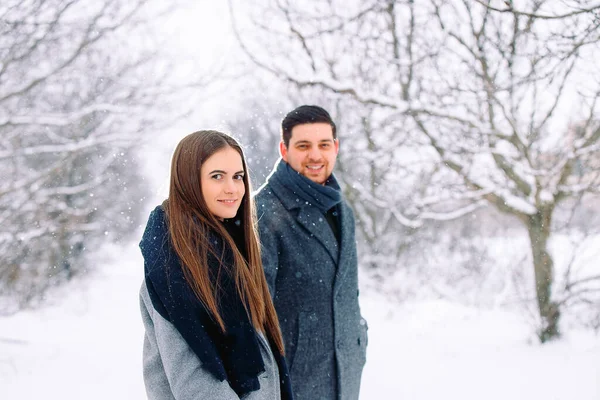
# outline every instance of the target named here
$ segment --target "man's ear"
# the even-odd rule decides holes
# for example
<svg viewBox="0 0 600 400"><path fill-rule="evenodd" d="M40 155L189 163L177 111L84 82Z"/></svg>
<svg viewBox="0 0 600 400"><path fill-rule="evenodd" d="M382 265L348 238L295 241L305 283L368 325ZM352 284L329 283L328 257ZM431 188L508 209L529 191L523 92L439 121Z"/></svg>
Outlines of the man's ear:
<svg viewBox="0 0 600 400"><path fill-rule="evenodd" d="M339 148L340 144L339 142L339 138L335 138L337 139L334 139L334 144L336 152L336 156L339 152Z"/></svg>
<svg viewBox="0 0 600 400"><path fill-rule="evenodd" d="M282 139L279 144L279 148L280 154L282 158L286 163L287 161L287 148L285 145L284 141Z"/></svg>

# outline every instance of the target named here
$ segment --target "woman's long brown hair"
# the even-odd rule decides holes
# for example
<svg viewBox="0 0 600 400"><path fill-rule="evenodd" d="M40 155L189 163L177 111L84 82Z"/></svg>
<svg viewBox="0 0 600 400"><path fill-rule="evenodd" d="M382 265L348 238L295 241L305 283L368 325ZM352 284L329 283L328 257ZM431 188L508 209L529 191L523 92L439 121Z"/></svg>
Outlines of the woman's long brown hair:
<svg viewBox="0 0 600 400"><path fill-rule="evenodd" d="M277 316L266 281L262 264L258 240L255 209L251 196L251 188L245 158L241 147L235 139L218 131L207 130L192 133L181 140L174 152L172 160L169 197L163 204L167 217L171 242L181 262L185 277L198 298L204 305L224 333L226 328L219 312L217 297L218 283L211 280L207 263L209 251L213 251L208 244L209 229L219 233L233 250L234 260L232 271L225 271L226 265L221 262L216 277L223 272L232 274L237 290L255 329L268 334L281 354L284 355L284 346ZM210 212L202 195L201 184L201 165L213 154L227 147L233 148L240 154L245 172L243 180L246 191L236 217L241 219L245 241L247 260L241 254L231 236L215 216ZM222 255L215 254L217 259L222 260Z"/></svg>

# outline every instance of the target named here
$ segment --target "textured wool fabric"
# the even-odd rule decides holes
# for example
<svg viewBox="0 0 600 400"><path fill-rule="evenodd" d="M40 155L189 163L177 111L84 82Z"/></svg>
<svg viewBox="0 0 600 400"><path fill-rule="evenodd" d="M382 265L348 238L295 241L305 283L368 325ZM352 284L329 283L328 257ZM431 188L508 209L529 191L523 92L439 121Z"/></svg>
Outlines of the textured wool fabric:
<svg viewBox="0 0 600 400"><path fill-rule="evenodd" d="M143 374L148 400L202 399L221 400L239 400L240 396L232 389L227 380L221 381L216 378L204 368L202 362L191 349L178 330L168 321L163 318L153 307L145 282L143 282L140 292L140 308L145 331L143 351ZM244 400L281 400L281 386L278 366L269 344L262 334L258 335L266 371L259 375L260 389L249 393L244 396Z"/></svg>
<svg viewBox="0 0 600 400"><path fill-rule="evenodd" d="M280 185L285 187L295 195L298 196L298 200L316 207L324 213L331 209L342 201L342 195L340 187L337 181L333 175L328 178L324 185L318 184L307 178L293 169L284 160L279 160L274 171L269 178L270 181L275 181Z"/></svg>
<svg viewBox="0 0 600 400"><path fill-rule="evenodd" d="M151 213L147 227L140 245L145 261L145 282L154 309L167 321L175 327L202 363L202 367L220 381L227 380L236 393L241 396L260 388L258 377L265 369L257 334L249 319L242 302L237 293L232 277L225 273L220 274L219 309L226 327L226 334L222 333L186 281L179 259L171 246L165 213L160 205ZM231 266L233 258L231 250L227 248L224 240L215 233L210 236L210 244L217 254L223 254L223 262ZM208 257L209 274L216 280L219 261L210 253ZM282 380L287 377L287 370L282 356L275 352ZM282 384L282 391L290 385ZM286 393L282 398L290 398Z"/></svg>
<svg viewBox="0 0 600 400"><path fill-rule="evenodd" d="M285 343L294 396L296 400L336 399L341 400L357 400L359 395L362 370L366 360L367 324L361 316L358 300L358 263L355 239L355 223L352 211L345 201L340 201L337 206L339 228L339 243L323 211L316 203L303 199L293 184L279 177L281 162L255 196L264 269L278 315Z"/></svg>

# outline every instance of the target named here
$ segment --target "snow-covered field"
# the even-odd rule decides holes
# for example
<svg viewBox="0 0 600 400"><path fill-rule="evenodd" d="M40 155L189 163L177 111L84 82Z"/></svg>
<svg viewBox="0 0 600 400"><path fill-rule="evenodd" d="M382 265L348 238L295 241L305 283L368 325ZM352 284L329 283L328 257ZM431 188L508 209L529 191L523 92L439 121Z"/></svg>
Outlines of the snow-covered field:
<svg viewBox="0 0 600 400"><path fill-rule="evenodd" d="M571 331L560 341L542 346L532 340L531 327L517 314L497 309L480 310L443 301L406 303L400 306L390 304L376 293L362 293L362 309L370 327L367 365L364 372L361 399L396 399L419 400L457 399L466 400L600 400L600 338L589 331ZM141 372L141 348L143 332L139 315L137 293L141 280L142 260L136 245L124 248L114 247L104 251L120 258L118 263L99 261L97 270L91 278L73 283L53 294L51 304L40 310L22 312L14 316L0 318L0 400L32 399L91 400L122 399L133 400L145 398Z"/></svg>

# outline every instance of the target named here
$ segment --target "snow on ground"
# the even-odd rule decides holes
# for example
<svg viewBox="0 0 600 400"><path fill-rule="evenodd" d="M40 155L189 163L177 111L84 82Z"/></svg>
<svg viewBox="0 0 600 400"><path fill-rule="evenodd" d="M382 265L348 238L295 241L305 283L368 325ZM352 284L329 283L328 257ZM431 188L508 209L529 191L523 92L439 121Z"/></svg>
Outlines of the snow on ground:
<svg viewBox="0 0 600 400"><path fill-rule="evenodd" d="M530 326L517 314L499 310L483 310L442 301L410 303L394 306L374 293L365 293L361 300L363 313L369 324L369 340L367 365L364 372L361 399L385 399L436 400L440 399L485 400L600 400L600 337L586 331L569 332L561 341L542 346L532 340ZM22 312L14 316L0 318L0 400L37 399L91 400L120 399L134 400L145 398L141 370L141 350L143 331L139 315L137 293L141 282L142 260L135 244L124 248L111 248L105 251L121 259L118 263L99 262L98 271L89 279L74 282L54 293L52 304L40 310Z"/></svg>
<svg viewBox="0 0 600 400"><path fill-rule="evenodd" d="M600 400L600 338L589 332L572 333L559 342L541 346L531 338L531 329L518 315L498 310L478 310L441 301L396 306L391 311L391 305L371 296L363 301L363 312L369 320L369 345L367 365L363 376L364 386L361 399L405 399L428 400L438 399L535 400Z"/></svg>

